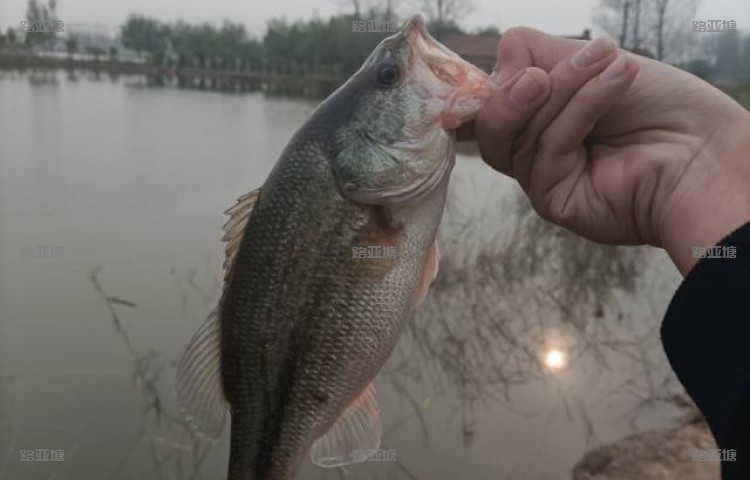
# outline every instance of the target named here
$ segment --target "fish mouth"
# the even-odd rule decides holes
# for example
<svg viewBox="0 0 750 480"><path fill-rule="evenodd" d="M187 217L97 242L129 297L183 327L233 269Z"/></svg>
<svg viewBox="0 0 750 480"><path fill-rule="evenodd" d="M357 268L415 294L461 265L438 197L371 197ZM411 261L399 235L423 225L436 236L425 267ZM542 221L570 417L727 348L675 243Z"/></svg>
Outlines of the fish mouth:
<svg viewBox="0 0 750 480"><path fill-rule="evenodd" d="M454 129L463 123L472 120L498 88L497 84L483 71L443 45L430 35L421 16L417 15L408 20L400 32L406 39L415 54L412 58L412 69L416 81L426 88L429 94L442 100L444 105L441 117L443 128L447 130Z"/></svg>

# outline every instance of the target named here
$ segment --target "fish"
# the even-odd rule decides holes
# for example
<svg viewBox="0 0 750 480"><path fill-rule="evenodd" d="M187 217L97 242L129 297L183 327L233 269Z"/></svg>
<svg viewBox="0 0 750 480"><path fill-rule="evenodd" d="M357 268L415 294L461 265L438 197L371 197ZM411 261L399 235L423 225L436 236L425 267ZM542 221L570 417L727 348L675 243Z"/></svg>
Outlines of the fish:
<svg viewBox="0 0 750 480"><path fill-rule="evenodd" d="M336 467L358 462L380 446L382 427L373 379L390 356L408 317L423 301L438 271L439 253L435 237L443 213L449 177L455 162L455 128L475 117L497 87L487 74L430 37L421 17L415 16L393 35L383 40L349 79L318 106L291 139L261 187L244 195L226 212L224 286L218 305L188 343L178 363L176 392L186 418L208 438L218 439L230 412L231 422L228 480L291 480L297 475L307 455L320 467Z"/></svg>

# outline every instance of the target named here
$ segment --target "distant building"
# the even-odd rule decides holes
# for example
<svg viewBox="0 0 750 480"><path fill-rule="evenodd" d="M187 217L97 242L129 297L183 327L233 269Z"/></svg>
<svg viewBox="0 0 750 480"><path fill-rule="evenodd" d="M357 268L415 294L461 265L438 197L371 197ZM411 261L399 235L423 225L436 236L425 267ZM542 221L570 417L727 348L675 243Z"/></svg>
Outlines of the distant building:
<svg viewBox="0 0 750 480"><path fill-rule="evenodd" d="M500 36L492 35L481 36L457 34L452 34L445 37L442 43L464 59L489 73L494 68Z"/></svg>
<svg viewBox="0 0 750 480"><path fill-rule="evenodd" d="M494 67L497 54L497 50L501 35L478 35L452 34L445 37L442 43L466 60L484 70L485 72L490 73ZM585 29L581 35L577 35L565 36L565 38L590 40L591 36L589 29Z"/></svg>

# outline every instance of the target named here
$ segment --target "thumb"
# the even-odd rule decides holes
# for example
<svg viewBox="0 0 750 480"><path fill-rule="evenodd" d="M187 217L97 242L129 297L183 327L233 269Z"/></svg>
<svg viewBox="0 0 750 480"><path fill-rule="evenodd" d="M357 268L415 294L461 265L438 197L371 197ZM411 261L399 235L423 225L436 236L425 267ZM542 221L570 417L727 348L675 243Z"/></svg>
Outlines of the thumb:
<svg viewBox="0 0 750 480"><path fill-rule="evenodd" d="M499 91L495 93L478 115L473 125L474 135L483 159L493 168L507 175L511 175L511 156L513 144L516 137L549 96L551 88L551 82L549 76L544 70L534 67L529 67L519 71L500 87Z"/></svg>

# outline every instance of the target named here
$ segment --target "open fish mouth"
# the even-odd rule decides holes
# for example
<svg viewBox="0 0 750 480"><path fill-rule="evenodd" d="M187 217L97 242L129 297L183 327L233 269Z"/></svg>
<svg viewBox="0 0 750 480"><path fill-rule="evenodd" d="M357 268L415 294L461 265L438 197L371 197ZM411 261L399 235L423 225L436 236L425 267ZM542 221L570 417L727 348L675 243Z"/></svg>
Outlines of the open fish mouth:
<svg viewBox="0 0 750 480"><path fill-rule="evenodd" d="M393 206L418 204L447 179L455 162L455 129L474 118L496 90L498 85L484 72L444 46L429 34L420 16L415 16L408 21L397 34L385 40L363 69L366 75L368 67L375 72L381 62L395 51L403 73L405 91L409 92L411 104L421 104L422 108L411 111L405 108L406 127L396 134L400 139L394 140L392 131L390 138L366 131L361 135L372 145L374 155L382 161L367 170L368 176L354 175L339 184L346 197L361 203Z"/></svg>
<svg viewBox="0 0 750 480"><path fill-rule="evenodd" d="M416 15L406 23L399 34L404 36L415 53L411 60L411 70L414 80L426 88L428 93L444 102L444 110L442 116L442 127L447 130L454 129L474 117L498 87L496 83L483 71L443 45L432 37L428 32L421 17Z"/></svg>

